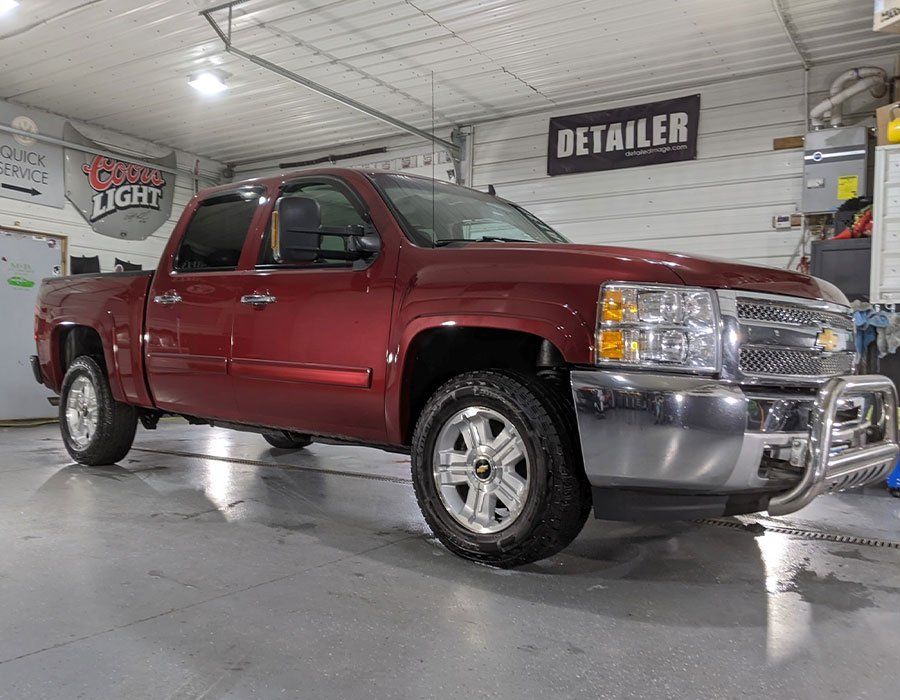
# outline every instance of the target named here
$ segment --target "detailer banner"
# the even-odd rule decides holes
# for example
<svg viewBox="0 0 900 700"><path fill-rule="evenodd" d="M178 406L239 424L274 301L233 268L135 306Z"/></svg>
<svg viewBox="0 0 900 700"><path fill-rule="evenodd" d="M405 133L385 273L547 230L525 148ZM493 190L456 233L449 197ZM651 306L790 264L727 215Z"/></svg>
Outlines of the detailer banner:
<svg viewBox="0 0 900 700"><path fill-rule="evenodd" d="M620 108L550 118L549 128L547 172L551 176L556 175L609 170L696 159L700 98L700 94Z"/></svg>

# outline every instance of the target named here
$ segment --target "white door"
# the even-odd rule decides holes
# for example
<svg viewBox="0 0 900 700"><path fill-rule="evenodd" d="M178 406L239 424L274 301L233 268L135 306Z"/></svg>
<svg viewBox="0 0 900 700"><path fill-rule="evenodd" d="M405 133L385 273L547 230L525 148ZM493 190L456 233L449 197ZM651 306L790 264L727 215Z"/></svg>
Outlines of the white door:
<svg viewBox="0 0 900 700"><path fill-rule="evenodd" d="M34 311L41 279L61 274L64 257L62 238L18 232L0 228L0 353L0 420L6 420L54 417L57 413L47 400L53 393L37 383L33 376L29 359L35 353L34 330Z"/></svg>

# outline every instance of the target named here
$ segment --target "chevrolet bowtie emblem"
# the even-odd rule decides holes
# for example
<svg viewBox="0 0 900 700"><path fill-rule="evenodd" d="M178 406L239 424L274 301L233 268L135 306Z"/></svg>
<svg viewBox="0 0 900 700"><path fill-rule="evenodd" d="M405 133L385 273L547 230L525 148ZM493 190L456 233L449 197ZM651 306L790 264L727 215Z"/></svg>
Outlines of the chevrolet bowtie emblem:
<svg viewBox="0 0 900 700"><path fill-rule="evenodd" d="M846 341L842 334L840 334L829 328L825 328L816 336L816 347L829 352L832 352L842 348Z"/></svg>

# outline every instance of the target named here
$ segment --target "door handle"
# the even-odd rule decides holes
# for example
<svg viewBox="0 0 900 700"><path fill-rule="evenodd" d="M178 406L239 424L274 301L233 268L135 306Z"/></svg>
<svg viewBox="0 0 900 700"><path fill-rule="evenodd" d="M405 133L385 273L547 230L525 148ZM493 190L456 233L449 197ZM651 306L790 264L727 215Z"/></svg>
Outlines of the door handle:
<svg viewBox="0 0 900 700"><path fill-rule="evenodd" d="M266 293L254 293L245 295L240 298L241 303L256 306L264 306L276 302L278 298L273 295Z"/></svg>
<svg viewBox="0 0 900 700"><path fill-rule="evenodd" d="M182 301L182 297L174 291L170 291L156 296L153 299L154 303L165 305L171 305L179 303Z"/></svg>

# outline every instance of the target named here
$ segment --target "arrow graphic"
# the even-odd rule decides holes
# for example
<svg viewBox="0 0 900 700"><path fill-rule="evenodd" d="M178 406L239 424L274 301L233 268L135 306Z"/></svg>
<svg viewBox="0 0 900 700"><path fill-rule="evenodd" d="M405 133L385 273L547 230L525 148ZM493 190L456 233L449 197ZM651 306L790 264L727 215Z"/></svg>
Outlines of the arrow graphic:
<svg viewBox="0 0 900 700"><path fill-rule="evenodd" d="M6 183L0 183L0 187L28 194L32 196L40 195L42 193L33 187L29 188L19 186Z"/></svg>

